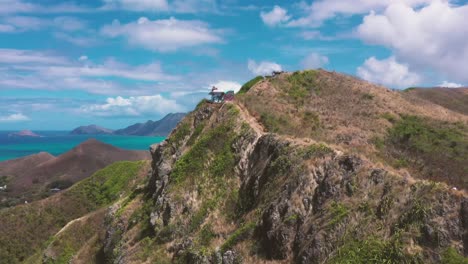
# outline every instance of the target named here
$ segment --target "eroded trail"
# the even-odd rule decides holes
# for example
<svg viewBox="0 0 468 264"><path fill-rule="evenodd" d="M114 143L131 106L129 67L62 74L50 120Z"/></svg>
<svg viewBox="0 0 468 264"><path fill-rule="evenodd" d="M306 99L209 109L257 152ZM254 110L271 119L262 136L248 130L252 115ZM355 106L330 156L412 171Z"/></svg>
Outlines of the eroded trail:
<svg viewBox="0 0 468 264"><path fill-rule="evenodd" d="M234 103L232 103L236 106L237 106L240 112L241 117L250 125L259 136L266 134L265 129L256 119L256 118L251 115L248 111L248 110L242 103L238 102Z"/></svg>

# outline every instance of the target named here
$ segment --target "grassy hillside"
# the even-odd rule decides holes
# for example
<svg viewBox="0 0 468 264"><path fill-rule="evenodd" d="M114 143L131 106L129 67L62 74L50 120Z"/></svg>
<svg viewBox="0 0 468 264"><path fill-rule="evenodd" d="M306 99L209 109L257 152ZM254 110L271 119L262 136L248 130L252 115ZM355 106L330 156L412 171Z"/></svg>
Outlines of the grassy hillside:
<svg viewBox="0 0 468 264"><path fill-rule="evenodd" d="M468 175L468 116L462 113L453 112L429 101L412 99L401 92L392 91L345 75L319 70L311 70L278 75L252 86L247 93L237 95L238 99L249 111L269 132L301 138L305 137L326 142L352 152L363 154L375 161L380 161L396 169L407 169L416 177L446 182L459 188L468 188L468 183L464 176ZM432 96L435 102L438 95L449 104L465 107L465 105L457 101L450 90L437 90L437 94ZM449 94L444 98L444 91Z"/></svg>
<svg viewBox="0 0 468 264"><path fill-rule="evenodd" d="M55 241L52 236L71 221L118 200L121 194L129 193L136 184L141 181L141 173L146 173L148 162L142 161L137 162L117 162L97 172L92 176L78 183L68 190L64 192L43 200L6 209L0 210L0 259L6 263L18 263L24 261L30 256Z"/></svg>
<svg viewBox="0 0 468 264"><path fill-rule="evenodd" d="M414 100L423 99L446 108L463 114L468 115L468 88L409 88L405 90L402 95L410 100Z"/></svg>
<svg viewBox="0 0 468 264"><path fill-rule="evenodd" d="M125 203L117 204L107 228L109 235L105 243L110 246L104 252L107 262L138 263L220 263L223 259L238 263L379 263L465 263L462 238L465 228L459 224L463 217L463 195L450 193L450 188L434 181L409 181L395 170L388 170L350 151L337 150L334 146L308 138L296 138L292 129L287 133L282 130L277 135L264 132L244 108L235 102L218 105L202 102L193 113L189 114L165 142L153 150L153 175L144 193L131 197ZM410 117L399 117L381 131L395 146L403 133L412 122L426 124L424 119L415 121ZM416 150L425 149L427 135L420 135L410 139ZM448 141L461 139L457 135L442 129L427 133L447 134ZM242 100L249 101L248 94L260 88L253 86ZM440 141L441 148L453 149L452 145ZM296 133L317 133L311 130ZM417 126L408 131L418 130ZM272 90L261 90L266 93Z"/></svg>

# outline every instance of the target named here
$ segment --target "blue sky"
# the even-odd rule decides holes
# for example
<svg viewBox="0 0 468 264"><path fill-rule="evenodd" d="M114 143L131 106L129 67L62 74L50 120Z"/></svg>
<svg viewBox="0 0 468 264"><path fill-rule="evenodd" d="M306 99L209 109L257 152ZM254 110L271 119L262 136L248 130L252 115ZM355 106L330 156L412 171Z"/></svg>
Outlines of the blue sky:
<svg viewBox="0 0 468 264"><path fill-rule="evenodd" d="M392 88L404 88L412 86L438 86L455 87L468 85L468 19L468 1L424 0L365 0L267 1L221 0L116 0L56 1L0 0L0 130L67 130L81 125L96 124L111 128L121 128L136 122L159 119L168 113L190 111L213 84L223 89L237 89L244 83L255 76L268 74L273 70L291 71L310 68L322 68L346 73Z"/></svg>

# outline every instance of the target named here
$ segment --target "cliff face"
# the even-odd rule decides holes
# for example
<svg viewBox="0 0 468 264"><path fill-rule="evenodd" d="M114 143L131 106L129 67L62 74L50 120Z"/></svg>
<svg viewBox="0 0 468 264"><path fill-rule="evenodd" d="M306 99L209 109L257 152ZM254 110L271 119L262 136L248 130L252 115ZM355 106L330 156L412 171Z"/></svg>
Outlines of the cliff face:
<svg viewBox="0 0 468 264"><path fill-rule="evenodd" d="M125 200L114 205L107 216L105 245L103 251L107 262L114 263L262 263L267 260L276 263L371 263L379 260L389 263L445 263L454 259L465 261L461 255L468 254L468 200L464 192L452 190L443 183L415 179L406 173L374 161L359 153L339 146L316 141L309 137L296 137L282 133L268 133L240 102L215 105L204 102L193 112L186 116L165 142L152 147L152 172L147 184Z"/></svg>

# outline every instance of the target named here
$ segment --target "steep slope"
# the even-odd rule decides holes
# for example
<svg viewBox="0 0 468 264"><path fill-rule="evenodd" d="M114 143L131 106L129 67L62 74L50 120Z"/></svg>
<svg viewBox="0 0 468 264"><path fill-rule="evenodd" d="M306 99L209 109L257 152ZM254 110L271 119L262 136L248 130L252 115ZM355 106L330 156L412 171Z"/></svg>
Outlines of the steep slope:
<svg viewBox="0 0 468 264"><path fill-rule="evenodd" d="M150 164L146 161L130 162L126 161L113 164L97 172L90 177L80 182L63 192L46 199L5 209L0 210L0 263L6 263L11 264L23 262L32 263L68 263L68 259L77 254L79 249L85 245L89 246L86 250L93 253L80 252L83 260L87 256L91 255L89 263L99 257L98 253L104 238L103 228L104 216L106 212L105 207L116 201L122 196L130 195L138 185L144 182ZM100 245L96 249L92 246L96 244Z"/></svg>
<svg viewBox="0 0 468 264"><path fill-rule="evenodd" d="M302 131L274 134L267 131L272 127L267 123L260 124L240 102L216 105L203 102L182 121L166 141L152 148L153 172L145 193L134 197L125 205L115 205L108 217L104 254L108 263L374 263L381 261L388 263L448 263L455 260L468 261L461 256L468 253L468 198L464 192L454 191L442 183L415 179L408 175L382 163L377 163L365 156L366 150L358 153L346 144L326 144L320 139L327 139L326 135L298 137L291 134L313 132L312 126L308 126ZM271 114L275 114L275 99L270 94L278 91L264 88L266 82L255 85L247 94L264 93ZM279 113L288 113L287 109L281 108ZM300 108L291 113L300 113ZM277 127L280 132L286 127Z"/></svg>
<svg viewBox="0 0 468 264"><path fill-rule="evenodd" d="M442 106L446 108L463 114L468 116L468 88L409 88L403 92L403 96L407 97L410 100L415 100L422 99Z"/></svg>
<svg viewBox="0 0 468 264"><path fill-rule="evenodd" d="M81 126L75 129L70 132L71 135L100 135L113 134L114 131L110 129L105 128L95 125L90 125L88 126Z"/></svg>
<svg viewBox="0 0 468 264"><path fill-rule="evenodd" d="M0 175L8 176L7 192L0 192L0 198L2 201L2 205L10 205L27 201L32 201L50 194L49 189L58 188L62 189L91 175L98 170L117 161L128 160L134 161L148 159L150 155L145 151L132 151L120 149L110 145L91 139L79 145L68 152L57 157L53 157L44 153L14 160L0 163Z"/></svg>
<svg viewBox="0 0 468 264"><path fill-rule="evenodd" d="M410 157L433 169L455 171L465 166L466 116L428 102L413 102L402 95L348 76L324 71L309 71L281 74L271 78L252 81L236 100L220 105L202 101L193 112L187 115L164 142L151 147L152 171L146 183L130 194L126 192L108 211L104 223L105 237L73 238L73 234L83 232L87 224L93 222L99 211L70 223L54 236L55 241L33 259L80 263L381 263L467 263L468 247L468 197L465 190L456 190L444 183L436 181L409 161L404 169L394 163L397 158ZM457 153L459 160L429 164L430 159L445 158ZM453 179L441 178L448 182Z"/></svg>
<svg viewBox="0 0 468 264"><path fill-rule="evenodd" d="M176 126L185 115L185 113L172 113L167 115L162 119L158 121L152 121L150 120L145 123L138 123L128 127L124 129L116 130L114 134L121 135L125 135L148 136L167 136Z"/></svg>

